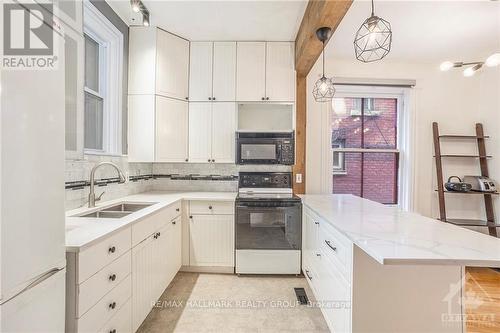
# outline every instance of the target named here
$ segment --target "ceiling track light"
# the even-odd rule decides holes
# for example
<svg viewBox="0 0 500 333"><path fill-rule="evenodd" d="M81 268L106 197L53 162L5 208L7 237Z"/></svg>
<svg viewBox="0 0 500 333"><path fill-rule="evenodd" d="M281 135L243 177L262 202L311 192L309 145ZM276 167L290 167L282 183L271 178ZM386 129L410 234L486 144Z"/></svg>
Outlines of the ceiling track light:
<svg viewBox="0 0 500 333"><path fill-rule="evenodd" d="M147 10L143 12L143 25L147 27L150 25L150 17L149 10L148 12Z"/></svg>
<svg viewBox="0 0 500 333"><path fill-rule="evenodd" d="M470 77L474 75L483 65L483 63L478 63L473 66L469 67L468 67L463 71L463 75L466 77Z"/></svg>
<svg viewBox="0 0 500 333"><path fill-rule="evenodd" d="M440 71L448 71L454 68L458 68L467 67L463 72L464 77L471 77L480 69L485 65L488 67L495 67L500 65L500 53L495 53L490 56L483 62L457 62L445 61L440 64Z"/></svg>
<svg viewBox="0 0 500 333"><path fill-rule="evenodd" d="M143 1L137 0L130 0L131 8L133 12L142 14L142 20L143 26L147 26L146 27L150 26L150 14L148 10L142 2Z"/></svg>
<svg viewBox="0 0 500 333"><path fill-rule="evenodd" d="M134 12L139 13L141 10L142 4L140 0L130 0L131 7Z"/></svg>
<svg viewBox="0 0 500 333"><path fill-rule="evenodd" d="M322 42L322 77L316 81L313 90L313 96L317 102L326 102L331 101L335 93L335 90L332 78L327 78L325 75L325 59L324 50L325 44L331 36L331 28L327 27L322 27L316 30L316 34L317 38Z"/></svg>

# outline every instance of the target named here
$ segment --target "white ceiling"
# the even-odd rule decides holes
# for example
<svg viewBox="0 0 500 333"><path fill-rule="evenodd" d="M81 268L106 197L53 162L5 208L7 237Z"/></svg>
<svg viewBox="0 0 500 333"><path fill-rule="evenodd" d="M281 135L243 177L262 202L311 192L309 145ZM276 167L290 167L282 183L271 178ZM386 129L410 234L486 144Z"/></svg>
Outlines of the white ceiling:
<svg viewBox="0 0 500 333"><path fill-rule="evenodd" d="M142 0L151 13L151 24L162 28L190 40L253 40L286 41L294 40L304 13L307 4L306 0L264 0L242 1L235 0L217 1L206 0L202 1ZM129 0L106 0L110 5L127 24L134 24L131 20L133 16Z"/></svg>
<svg viewBox="0 0 500 333"><path fill-rule="evenodd" d="M489 55L495 52L500 52L500 1L460 1L407 1L375 1L375 14L387 20L391 23L393 34L393 41L391 51L384 61L400 61L439 62L444 60L459 61L467 61L482 60ZM362 23L370 14L370 5L369 1L355 0L328 45L326 55L335 58L354 58L353 40L357 30Z"/></svg>

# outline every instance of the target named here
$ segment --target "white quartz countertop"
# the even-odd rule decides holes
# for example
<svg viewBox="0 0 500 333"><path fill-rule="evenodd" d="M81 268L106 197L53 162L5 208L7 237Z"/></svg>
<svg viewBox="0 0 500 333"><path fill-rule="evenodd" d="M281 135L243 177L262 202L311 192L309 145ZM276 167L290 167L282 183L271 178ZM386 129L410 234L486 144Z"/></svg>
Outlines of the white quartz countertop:
<svg viewBox="0 0 500 333"><path fill-rule="evenodd" d="M304 204L381 264L416 264L477 266L488 267L500 267L500 239L419 215L401 211L397 208L385 206L375 202L350 195L300 195Z"/></svg>
<svg viewBox="0 0 500 333"><path fill-rule="evenodd" d="M180 200L203 200L226 201L234 201L237 194L236 192L159 192L146 192L100 203L97 204L95 208L90 208L84 207L66 212L66 251L71 252L78 252L106 237L139 221L155 212ZM80 217L73 215L77 215L98 210L99 208L111 206L121 202L146 203L154 203L154 204L124 217L120 218L102 218Z"/></svg>

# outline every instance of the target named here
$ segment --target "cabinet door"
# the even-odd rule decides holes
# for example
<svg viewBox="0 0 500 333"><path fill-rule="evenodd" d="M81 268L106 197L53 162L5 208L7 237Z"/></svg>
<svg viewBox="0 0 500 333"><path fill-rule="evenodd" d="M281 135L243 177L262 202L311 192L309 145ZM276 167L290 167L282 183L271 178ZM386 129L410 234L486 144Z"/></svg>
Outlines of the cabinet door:
<svg viewBox="0 0 500 333"><path fill-rule="evenodd" d="M84 42L83 35L75 31L68 26L64 24L64 55L65 59L64 63L65 75L65 139L66 159L83 159L83 130L84 122L83 118L84 110ZM75 6L76 2L70 2Z"/></svg>
<svg viewBox="0 0 500 333"><path fill-rule="evenodd" d="M189 60L189 42L186 40L159 29L157 33L157 58L156 81L156 90L157 94L169 97L185 100L188 98Z"/></svg>
<svg viewBox="0 0 500 333"><path fill-rule="evenodd" d="M189 103L189 162L198 163L206 163L211 161L211 125L212 103Z"/></svg>
<svg viewBox="0 0 500 333"><path fill-rule="evenodd" d="M152 235L157 238L153 238L154 257L153 259L154 263L153 296L153 301L158 300L168 285L169 281L168 280L168 267L170 244L169 246L170 239L169 235L172 229L170 224L167 224Z"/></svg>
<svg viewBox="0 0 500 333"><path fill-rule="evenodd" d="M237 101L261 101L265 99L265 71L266 43L264 42L237 42Z"/></svg>
<svg viewBox="0 0 500 333"><path fill-rule="evenodd" d="M175 219L171 221L170 229L169 227L168 232L168 251L166 255L167 257L167 272L166 276L165 287L168 286L179 270L181 266L181 236L182 238L181 231L182 226L181 223L181 218L180 216Z"/></svg>
<svg viewBox="0 0 500 333"><path fill-rule="evenodd" d="M155 109L156 99L154 95L129 95L128 100L128 162L155 162Z"/></svg>
<svg viewBox="0 0 500 333"><path fill-rule="evenodd" d="M212 103L212 160L216 163L235 163L235 133L237 125L236 122L236 103Z"/></svg>
<svg viewBox="0 0 500 333"><path fill-rule="evenodd" d="M188 102L157 96L156 101L156 162L186 162L188 157L187 151L188 147Z"/></svg>
<svg viewBox="0 0 500 333"><path fill-rule="evenodd" d="M190 266L234 266L234 216L230 215L193 215L190 219Z"/></svg>
<svg viewBox="0 0 500 333"><path fill-rule="evenodd" d="M211 100L212 96L212 75L213 53L213 42L192 42L190 49L190 69L189 73L190 77L189 82L189 100L201 102Z"/></svg>
<svg viewBox="0 0 500 333"><path fill-rule="evenodd" d="M214 42L213 47L213 92L212 97L217 101L236 101L236 42Z"/></svg>
<svg viewBox="0 0 500 333"><path fill-rule="evenodd" d="M268 42L266 50L266 99L269 98L269 101L294 101L295 97L295 82L294 59L294 42Z"/></svg>
<svg viewBox="0 0 500 333"><path fill-rule="evenodd" d="M155 253L154 242L155 240L152 235L132 249L132 307L133 311L132 316L132 331L135 332L139 327L150 311L153 305L155 300L153 296L154 290Z"/></svg>

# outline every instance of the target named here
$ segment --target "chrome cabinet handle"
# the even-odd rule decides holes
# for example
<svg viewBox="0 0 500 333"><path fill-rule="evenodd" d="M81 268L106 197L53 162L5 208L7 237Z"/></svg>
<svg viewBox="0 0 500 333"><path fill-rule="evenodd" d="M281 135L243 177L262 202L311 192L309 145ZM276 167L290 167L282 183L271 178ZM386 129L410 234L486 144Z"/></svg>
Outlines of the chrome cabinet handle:
<svg viewBox="0 0 500 333"><path fill-rule="evenodd" d="M337 250L337 248L333 246L329 240L325 240L325 242L332 250L336 252Z"/></svg>
<svg viewBox="0 0 500 333"><path fill-rule="evenodd" d="M111 281L115 281L116 279L116 274L113 274L109 276L109 280Z"/></svg>
<svg viewBox="0 0 500 333"><path fill-rule="evenodd" d="M309 280L312 280L312 278L309 274L309 271L307 270L305 271L307 278L308 276Z"/></svg>

